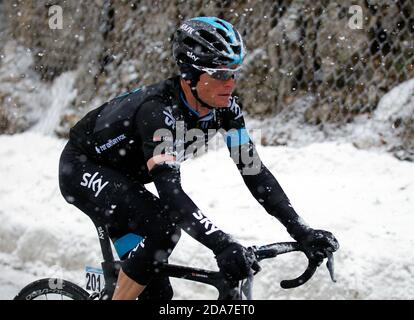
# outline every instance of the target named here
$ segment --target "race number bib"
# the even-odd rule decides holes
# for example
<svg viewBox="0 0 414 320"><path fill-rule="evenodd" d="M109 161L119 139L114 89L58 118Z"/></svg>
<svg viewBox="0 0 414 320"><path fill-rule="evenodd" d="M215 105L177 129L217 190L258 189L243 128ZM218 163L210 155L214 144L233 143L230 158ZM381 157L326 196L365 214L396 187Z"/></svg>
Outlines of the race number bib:
<svg viewBox="0 0 414 320"><path fill-rule="evenodd" d="M86 266L85 271L85 289L89 292L95 292L99 293L104 287L105 284L104 279L103 270L99 268L89 267L91 266Z"/></svg>

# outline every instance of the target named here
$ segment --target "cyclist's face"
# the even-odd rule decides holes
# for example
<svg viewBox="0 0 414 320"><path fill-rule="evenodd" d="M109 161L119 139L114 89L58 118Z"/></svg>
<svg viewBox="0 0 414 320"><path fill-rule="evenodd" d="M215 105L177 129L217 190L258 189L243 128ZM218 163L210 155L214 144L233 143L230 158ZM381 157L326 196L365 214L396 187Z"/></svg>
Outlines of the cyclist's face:
<svg viewBox="0 0 414 320"><path fill-rule="evenodd" d="M200 79L197 85L197 91L199 96L203 101L212 106L217 107L227 107L229 103L229 99L235 86L236 81L233 77L227 80L218 80L213 78L209 75L207 73L203 73L200 77Z"/></svg>

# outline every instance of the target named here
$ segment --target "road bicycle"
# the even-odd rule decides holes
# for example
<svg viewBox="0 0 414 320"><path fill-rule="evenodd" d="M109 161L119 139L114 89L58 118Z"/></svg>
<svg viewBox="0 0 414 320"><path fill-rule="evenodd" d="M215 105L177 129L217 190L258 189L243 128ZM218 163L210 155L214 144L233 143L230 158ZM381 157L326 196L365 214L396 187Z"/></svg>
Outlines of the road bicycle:
<svg viewBox="0 0 414 320"><path fill-rule="evenodd" d="M114 259L111 246L111 241L105 226L101 224L96 224L103 258L102 270L89 270L86 275L89 276L86 288L95 291L90 293L78 285L64 279L46 278L32 282L23 288L13 300L54 300L58 299L65 300L107 300L111 299L116 285L118 273L120 269L120 261ZM256 270L252 270L247 278L239 281L230 280L220 271L213 271L190 267L171 264L161 264L155 277L171 277L185 279L202 283L215 287L218 292L218 300L252 300L253 277L261 270L258 264L261 260L273 258L286 253L298 251L304 252L299 243L295 242L281 242L258 246L252 246L247 249L254 253L252 264L257 266ZM280 286L285 289L294 288L303 285L313 276L318 267L322 264L323 260L313 260L308 258L308 265L303 274L294 279L281 281ZM334 275L334 263L333 254L330 253L326 262L332 281L336 282Z"/></svg>

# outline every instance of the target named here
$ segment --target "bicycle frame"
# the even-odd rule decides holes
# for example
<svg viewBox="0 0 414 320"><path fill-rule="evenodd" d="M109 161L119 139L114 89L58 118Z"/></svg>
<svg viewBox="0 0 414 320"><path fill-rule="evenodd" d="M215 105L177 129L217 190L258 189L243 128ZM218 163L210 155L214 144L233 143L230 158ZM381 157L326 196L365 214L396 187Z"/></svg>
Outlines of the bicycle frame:
<svg viewBox="0 0 414 320"><path fill-rule="evenodd" d="M162 264L158 267L158 271L155 277L165 276L184 279L198 282L213 286L219 291L218 300L240 300L242 297L239 289L240 281L229 281L221 271L212 271L190 267L181 266L172 264ZM101 264L103 271L105 282L105 287L101 292L100 297L104 296L103 291L108 295L109 300L112 296L116 285L118 272L120 268L120 261L115 261L112 251L110 239L105 226L101 224L95 224L97 229L104 261ZM296 251L301 251L299 244L295 242L282 242L251 248L255 254L257 261L275 257L280 254ZM320 265L321 261L309 261L308 269L298 278L291 280L285 280L281 282L282 288L292 288L303 284L312 277L318 266ZM247 286L246 298L251 296L251 286ZM251 275L250 281L253 279Z"/></svg>
<svg viewBox="0 0 414 320"><path fill-rule="evenodd" d="M230 281L225 278L224 274L218 271L210 271L191 267L187 267L171 264L163 264L158 267L159 270L155 276L156 277L165 276L184 279L198 282L213 286L218 290L219 294L218 299L240 299L237 288L239 284L239 281ZM111 242L105 227L100 224L96 224L97 229L104 261L101 264L103 271L105 282L105 286L103 290L108 294L108 298L112 297L116 284L118 272L120 268L120 261L115 261L111 246Z"/></svg>

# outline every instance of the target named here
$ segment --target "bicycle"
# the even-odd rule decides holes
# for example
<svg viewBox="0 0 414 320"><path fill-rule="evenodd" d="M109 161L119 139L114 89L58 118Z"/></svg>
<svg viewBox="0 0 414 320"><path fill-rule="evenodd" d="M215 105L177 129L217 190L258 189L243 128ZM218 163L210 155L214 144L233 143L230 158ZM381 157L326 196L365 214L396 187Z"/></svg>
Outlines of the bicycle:
<svg viewBox="0 0 414 320"><path fill-rule="evenodd" d="M13 300L33 300L43 296L49 301L47 294L55 294L60 295L62 300L65 298L76 300L104 300L111 299L116 285L120 261L115 261L110 243L110 239L105 226L100 224L95 224L98 234L104 262L101 263L105 284L103 288L97 292L90 293L79 286L67 280L52 278L45 278L30 283L21 290ZM248 301L252 299L253 276L261 270L259 266L253 273L253 268L247 279L238 281L229 280L221 271L212 271L196 268L170 264L161 264L155 276L166 276L185 279L202 283L213 286L219 291L218 300L242 300L244 295ZM278 255L296 251L303 251L300 245L296 242L281 242L260 246L254 246L247 248L254 253L252 264L258 266L258 262L262 260L277 257ZM304 284L310 279L324 260L312 260L308 259L308 265L304 273L295 279L281 281L280 286L285 289L295 288ZM331 279L335 283L334 273L333 254L329 254L327 265Z"/></svg>

